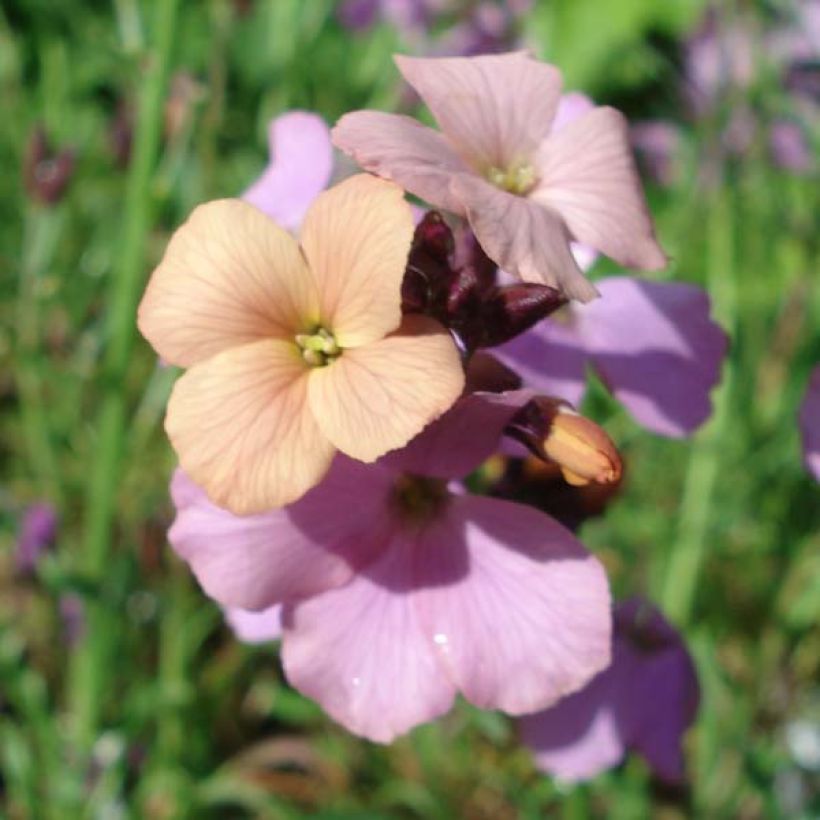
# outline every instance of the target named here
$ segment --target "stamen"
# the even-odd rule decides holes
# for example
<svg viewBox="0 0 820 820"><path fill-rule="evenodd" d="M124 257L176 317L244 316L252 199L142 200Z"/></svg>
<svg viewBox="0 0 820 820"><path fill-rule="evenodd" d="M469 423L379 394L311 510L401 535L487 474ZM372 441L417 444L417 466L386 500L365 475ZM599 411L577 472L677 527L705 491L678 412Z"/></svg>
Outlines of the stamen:
<svg viewBox="0 0 820 820"><path fill-rule="evenodd" d="M446 484L443 480L406 474L398 478L393 488L392 495L392 501L394 509L398 515L408 523L417 524L423 524L439 513L449 496Z"/></svg>
<svg viewBox="0 0 820 820"><path fill-rule="evenodd" d="M297 345L300 349L305 362L312 367L326 366L341 354L341 350L332 334L326 328L318 327L313 332L296 334L294 338Z"/></svg>
<svg viewBox="0 0 820 820"><path fill-rule="evenodd" d="M523 195L529 192L537 181L537 175L534 167L528 163L517 163L505 169L493 166L487 170L486 177L491 184L506 191L519 195Z"/></svg>

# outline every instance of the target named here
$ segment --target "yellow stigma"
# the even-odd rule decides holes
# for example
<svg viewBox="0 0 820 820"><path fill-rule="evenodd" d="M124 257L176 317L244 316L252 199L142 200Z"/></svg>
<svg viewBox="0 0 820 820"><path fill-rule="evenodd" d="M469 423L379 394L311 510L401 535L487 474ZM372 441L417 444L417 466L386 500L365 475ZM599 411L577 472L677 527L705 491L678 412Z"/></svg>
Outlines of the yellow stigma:
<svg viewBox="0 0 820 820"><path fill-rule="evenodd" d="M295 336L295 341L301 352L302 357L306 363L312 367L319 367L327 365L334 360L341 354L341 350L332 334L323 327L319 327L310 333L300 333Z"/></svg>
<svg viewBox="0 0 820 820"><path fill-rule="evenodd" d="M493 166L487 170L486 177L490 183L497 187L514 194L523 195L529 192L537 181L537 175L534 167L528 163L516 163L505 169Z"/></svg>

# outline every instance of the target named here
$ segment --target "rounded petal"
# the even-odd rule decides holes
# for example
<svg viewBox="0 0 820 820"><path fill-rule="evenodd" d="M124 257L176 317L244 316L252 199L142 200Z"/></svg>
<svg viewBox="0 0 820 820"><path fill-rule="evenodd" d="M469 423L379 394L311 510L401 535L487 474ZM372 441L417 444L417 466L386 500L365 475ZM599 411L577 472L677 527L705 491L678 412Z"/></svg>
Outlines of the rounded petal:
<svg viewBox="0 0 820 820"><path fill-rule="evenodd" d="M574 239L602 252L621 264L641 269L659 269L665 266L666 258L656 239L629 144L628 127L625 118L613 108L598 107L549 135L539 150L539 183L531 198L557 211L566 223Z"/></svg>
<svg viewBox="0 0 820 820"><path fill-rule="evenodd" d="M272 120L268 132L270 161L262 175L243 193L242 198L264 212L280 225L292 231L299 227L310 204L329 182L333 168L333 153L328 126L320 115L302 111L290 111Z"/></svg>
<svg viewBox="0 0 820 820"><path fill-rule="evenodd" d="M802 437L804 460L808 469L815 478L820 482L820 366L812 372L806 394L799 410L799 423Z"/></svg>
<svg viewBox="0 0 820 820"><path fill-rule="evenodd" d="M584 115L596 107L594 103L589 97L582 93L578 92L569 92L561 95L553 122L551 123L550 134L555 133Z"/></svg>
<svg viewBox="0 0 820 820"><path fill-rule="evenodd" d="M415 596L424 633L438 647L440 660L463 695L475 705L516 714L533 712L582 687L610 662L611 611L605 570L564 527L542 513L524 505L488 498L462 496L452 498L445 520L424 530L416 547Z"/></svg>
<svg viewBox="0 0 820 820"><path fill-rule="evenodd" d="M177 513L169 534L169 541L179 556L188 563L206 593L223 606L257 610L284 601L306 597L345 583L357 566L369 560L380 545L373 546L368 534L384 515L385 500L391 484L378 469L370 469L342 457L336 459L325 481L293 505L252 516L237 516L213 504L202 490L180 470L176 471L170 488Z"/></svg>
<svg viewBox="0 0 820 820"><path fill-rule="evenodd" d="M411 577L414 543L396 533L389 546L378 559L348 585L287 608L282 655L286 677L299 691L320 703L330 716L350 731L377 742L386 743L417 725L431 720L450 710L456 690L439 667L432 644L421 632L413 604Z"/></svg>
<svg viewBox="0 0 820 820"><path fill-rule="evenodd" d="M159 265L152 275L138 310L138 328L165 362L185 367L207 359L223 350L264 338L292 336L304 323L317 315L317 297L296 241L257 209L239 200L217 200L198 207L173 236Z"/></svg>
<svg viewBox="0 0 820 820"><path fill-rule="evenodd" d="M641 425L661 435L677 437L689 434L707 419L711 412L710 390L717 384L728 343L725 333L710 317L710 303L707 293L696 286L680 283L654 283L628 277L613 277L597 282L603 298L590 305L573 307L577 330L596 368L615 395Z"/></svg>
<svg viewBox="0 0 820 820"><path fill-rule="evenodd" d="M427 104L443 132L448 136L463 158L481 174L489 167L505 168L516 162L529 159L547 132L555 114L562 83L560 72L553 66L533 60L524 51L500 55L484 55L476 57L426 58L395 57L399 70Z"/></svg>
<svg viewBox="0 0 820 820"><path fill-rule="evenodd" d="M410 117L373 111L358 111L344 115L332 130L332 138L335 145L350 156L367 171L400 184L403 188L439 208L463 215L463 205L448 191L451 175L466 172L466 167L442 134L422 125Z"/></svg>
<svg viewBox="0 0 820 820"><path fill-rule="evenodd" d="M465 202L469 223L486 254L501 267L525 281L545 284L559 289L565 296L583 301L589 301L597 295L596 289L583 275L570 250L569 236L559 216L553 211L529 199L505 192L474 176L461 175L452 181L452 191Z"/></svg>
<svg viewBox="0 0 820 820"><path fill-rule="evenodd" d="M177 382L169 400L165 426L181 466L215 503L240 516L262 512L294 501L319 482L329 468L335 449L319 429L307 403L308 371L295 345L275 340L266 340L227 350L187 371Z"/></svg>
<svg viewBox="0 0 820 820"><path fill-rule="evenodd" d="M415 315L406 317L397 333L375 343L344 352L332 365L312 370L309 381L310 406L322 432L339 450L356 459L367 462L373 461L388 451L403 446L429 423L440 416L456 401L464 386L464 375L458 351L449 333L433 319Z"/></svg>
<svg viewBox="0 0 820 820"><path fill-rule="evenodd" d="M396 184L360 173L318 196L306 214L301 235L301 244L320 295L322 323L332 332L341 347L356 347L381 338L398 327L401 321L401 288L414 228L411 210L403 197L403 191Z"/></svg>
<svg viewBox="0 0 820 820"><path fill-rule="evenodd" d="M258 612L237 608L229 608L225 610L225 618L238 640L248 644L260 644L278 640L281 636L281 605L276 605Z"/></svg>

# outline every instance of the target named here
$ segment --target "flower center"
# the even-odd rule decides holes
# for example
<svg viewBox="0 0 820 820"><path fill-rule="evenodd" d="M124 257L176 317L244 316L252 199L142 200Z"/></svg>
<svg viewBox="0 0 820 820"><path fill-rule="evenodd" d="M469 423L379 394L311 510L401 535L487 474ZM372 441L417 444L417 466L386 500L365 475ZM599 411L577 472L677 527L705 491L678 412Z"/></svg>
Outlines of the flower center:
<svg viewBox="0 0 820 820"><path fill-rule="evenodd" d="M523 195L529 192L538 180L535 169L531 164L524 162L518 162L505 169L492 166L486 171L486 177L490 183L501 189L517 195Z"/></svg>
<svg viewBox="0 0 820 820"><path fill-rule="evenodd" d="M398 478L392 490L391 502L398 515L407 523L425 523L435 516L443 507L449 496L445 481L437 479L406 474Z"/></svg>
<svg viewBox="0 0 820 820"><path fill-rule="evenodd" d="M325 366L334 360L341 354L341 350L331 332L322 327L318 327L309 333L300 333L295 336L296 343L300 350L303 359L310 367L320 367Z"/></svg>

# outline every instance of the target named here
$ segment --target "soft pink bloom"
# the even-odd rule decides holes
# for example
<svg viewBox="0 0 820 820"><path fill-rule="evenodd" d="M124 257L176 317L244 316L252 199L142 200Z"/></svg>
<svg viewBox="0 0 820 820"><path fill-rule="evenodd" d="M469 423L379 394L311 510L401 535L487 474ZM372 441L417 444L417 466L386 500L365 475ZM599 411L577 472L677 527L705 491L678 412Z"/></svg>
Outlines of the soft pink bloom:
<svg viewBox="0 0 820 820"><path fill-rule="evenodd" d="M585 780L619 764L628 750L643 754L656 776L676 784L684 779L685 773L681 744L684 733L694 720L699 700L699 690L695 667L680 636L654 607L639 600L630 600L615 607L612 664L583 689L547 710L521 719L520 724L523 741L532 749L537 767L563 781Z"/></svg>
<svg viewBox="0 0 820 820"><path fill-rule="evenodd" d="M805 465L815 478L820 482L820 367L816 367L811 375L806 394L800 408L799 415L799 422L802 438Z"/></svg>
<svg viewBox="0 0 820 820"><path fill-rule="evenodd" d="M466 217L484 250L500 266L524 280L558 287L567 296L588 302L597 290L586 280L570 252L570 239L586 244L625 265L648 269L663 267L666 259L655 238L630 148L627 123L620 113L608 107L595 107L560 127L554 127L562 83L558 69L520 53L464 58L420 59L396 56L398 69L427 103L442 131L428 129L409 117L370 111L354 112L343 117L332 131L333 142L368 170L395 181L433 205Z"/></svg>
<svg viewBox="0 0 820 820"><path fill-rule="evenodd" d="M242 194L242 198L264 212L280 225L295 232L301 224L309 207L318 194L328 186L333 169L333 151L328 127L319 115L302 111L291 111L281 115L270 122L268 132L270 160L262 175Z"/></svg>
<svg viewBox="0 0 820 820"><path fill-rule="evenodd" d="M259 644L278 640L281 636L282 626L281 620L282 608L279 604L260 611L253 611L234 607L225 609L225 618L238 640L250 644Z"/></svg>
<svg viewBox="0 0 820 820"><path fill-rule="evenodd" d="M409 447L367 466L338 455L326 479L293 505L260 515L238 518L215 506L180 470L171 486L179 514L168 536L175 549L190 565L206 592L224 606L269 610L282 602L282 654L288 680L351 731L382 743L449 710L458 691L475 705L521 715L544 707L580 687L608 664L611 626L608 589L604 569L569 532L551 518L529 507L448 488L447 479L470 471L495 449L501 431L530 393L474 394L459 401L454 410L427 428Z"/></svg>
<svg viewBox="0 0 820 820"><path fill-rule="evenodd" d="M710 391L719 380L722 361L727 349L727 336L711 319L708 295L698 287L681 283L655 283L627 277L612 277L597 281L602 298L589 305L569 305L563 315L549 318L492 352L521 375L525 384L541 393L560 397L579 407L586 389L586 368L591 366L639 424L654 432L671 437L686 436L706 420L711 412Z"/></svg>
<svg viewBox="0 0 820 820"><path fill-rule="evenodd" d="M323 478L337 450L366 462L403 445L452 405L464 386L460 355L448 332L435 321L419 316L402 317L400 291L413 230L411 211L397 185L360 174L319 195L306 213L299 242L256 208L239 200L221 200L201 205L171 239L163 259L152 276L139 309L139 329L165 361L189 369L174 385L164 425L183 468L217 503L240 515L257 512L294 501Z"/></svg>

